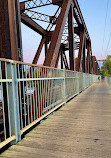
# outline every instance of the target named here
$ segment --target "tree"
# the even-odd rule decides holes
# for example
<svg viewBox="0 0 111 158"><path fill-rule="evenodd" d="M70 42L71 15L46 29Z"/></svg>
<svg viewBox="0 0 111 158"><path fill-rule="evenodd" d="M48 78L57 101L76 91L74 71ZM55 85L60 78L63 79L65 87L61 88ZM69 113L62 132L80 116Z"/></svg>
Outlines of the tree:
<svg viewBox="0 0 111 158"><path fill-rule="evenodd" d="M111 74L111 55L108 55L106 60L103 62L103 66L101 68L101 75L108 76L110 76Z"/></svg>

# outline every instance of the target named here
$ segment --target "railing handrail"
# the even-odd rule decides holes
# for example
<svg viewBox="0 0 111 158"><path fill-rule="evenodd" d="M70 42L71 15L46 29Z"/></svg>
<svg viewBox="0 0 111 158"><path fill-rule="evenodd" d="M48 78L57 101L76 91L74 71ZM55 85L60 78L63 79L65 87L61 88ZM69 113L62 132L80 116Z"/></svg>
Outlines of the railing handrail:
<svg viewBox="0 0 111 158"><path fill-rule="evenodd" d="M45 68L56 70L64 71L69 72L76 72L82 74L88 74L90 73L86 73L75 71L63 69L52 67L45 66L41 65L33 64L25 62L13 60L12 59L0 58L0 61L7 62L14 64L20 64L32 66L36 67ZM94 75L93 73L92 75Z"/></svg>
<svg viewBox="0 0 111 158"><path fill-rule="evenodd" d="M69 100L78 94L96 81L98 77L98 75L88 74L80 72L61 69L48 67L40 65L26 63L18 61L8 59L0 58L0 78L2 98L3 116L3 123L5 131L5 141L1 142L0 144L0 148L1 148L8 143L12 141L16 138L17 143L21 139L21 135L27 130L38 122L52 112L64 104ZM10 129L6 128L5 121L5 116L6 118L4 111L5 106L7 106L8 110L9 128ZM2 68L1 66L3 62L5 76L6 77L2 78ZM4 87L7 94L6 98L4 98L4 91L3 93ZM7 138L6 134L6 131L9 130L10 134ZM7 105L4 104L4 99L8 100L7 101ZM12 121L16 126L12 126ZM15 116L14 111L16 111L16 115ZM4 86L5 83L5 88Z"/></svg>

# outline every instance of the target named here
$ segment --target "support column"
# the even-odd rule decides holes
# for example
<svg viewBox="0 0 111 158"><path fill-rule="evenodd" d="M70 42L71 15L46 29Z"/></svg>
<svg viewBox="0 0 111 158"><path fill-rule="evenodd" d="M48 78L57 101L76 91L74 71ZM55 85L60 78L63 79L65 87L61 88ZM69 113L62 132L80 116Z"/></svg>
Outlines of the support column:
<svg viewBox="0 0 111 158"><path fill-rule="evenodd" d="M59 51L56 62L55 68L57 68L58 64L61 51L61 49L59 49Z"/></svg>
<svg viewBox="0 0 111 158"><path fill-rule="evenodd" d="M46 36L43 36L40 43L34 58L32 64L37 64L41 51L46 40Z"/></svg>
<svg viewBox="0 0 111 158"><path fill-rule="evenodd" d="M45 44L45 56L46 56L48 49L48 43L46 39L44 46Z"/></svg>
<svg viewBox="0 0 111 158"><path fill-rule="evenodd" d="M61 69L63 69L63 50L61 48Z"/></svg>
<svg viewBox="0 0 111 158"><path fill-rule="evenodd" d="M0 57L5 58L7 58L15 60L19 60L18 49L18 45L17 32L16 17L15 0L0 0L0 42L1 40L0 45Z"/></svg>
<svg viewBox="0 0 111 158"><path fill-rule="evenodd" d="M86 70L85 71L86 65L86 59L85 55L86 43L86 39L85 39L83 51L83 55L82 64L82 70L84 74Z"/></svg>
<svg viewBox="0 0 111 158"><path fill-rule="evenodd" d="M54 31L52 36L51 41L46 57L44 62L44 66L46 66L55 67L59 51L61 43L62 33L63 35L63 30L65 26L66 20L68 16L69 11L72 1L70 0L64 0L63 3L60 15L59 16L56 24L55 31Z"/></svg>
<svg viewBox="0 0 111 158"><path fill-rule="evenodd" d="M6 58L15 60L19 60L18 47L17 29L16 20L16 13L15 4L15 0L0 0L0 58ZM6 99L4 100L5 110L6 117L5 119L7 130L7 138L9 134L8 128L9 130L8 119L8 115L7 98L6 89L6 85L7 84L3 83L3 97ZM5 67L3 63L2 62L2 67L3 79L5 79Z"/></svg>
<svg viewBox="0 0 111 158"><path fill-rule="evenodd" d="M89 55L89 74L91 74L91 45L90 43Z"/></svg>
<svg viewBox="0 0 111 158"><path fill-rule="evenodd" d="M87 47L87 55L86 68L86 73L90 73L89 72L90 67L89 69L90 66L90 44L88 42Z"/></svg>
<svg viewBox="0 0 111 158"><path fill-rule="evenodd" d="M66 55L65 52L65 50L63 50L63 60L65 67L65 69L69 70L69 68Z"/></svg>
<svg viewBox="0 0 111 158"><path fill-rule="evenodd" d="M74 72L74 33L73 20L73 9L72 5L71 5L68 17L68 24L69 38L69 58L70 70L73 70Z"/></svg>
<svg viewBox="0 0 111 158"><path fill-rule="evenodd" d="M15 0L16 16L16 20L17 30L18 44L18 49L19 61L23 61L23 54L22 45L22 41L21 28L21 21L20 8L20 4L19 0Z"/></svg>
<svg viewBox="0 0 111 158"><path fill-rule="evenodd" d="M93 60L92 53L91 51L90 62L90 73L93 74Z"/></svg>
<svg viewBox="0 0 111 158"><path fill-rule="evenodd" d="M79 51L78 55L77 68L77 69L75 70L80 71L80 67L82 55L83 54L84 42L85 37L84 32L85 31L81 31L80 34L80 40Z"/></svg>

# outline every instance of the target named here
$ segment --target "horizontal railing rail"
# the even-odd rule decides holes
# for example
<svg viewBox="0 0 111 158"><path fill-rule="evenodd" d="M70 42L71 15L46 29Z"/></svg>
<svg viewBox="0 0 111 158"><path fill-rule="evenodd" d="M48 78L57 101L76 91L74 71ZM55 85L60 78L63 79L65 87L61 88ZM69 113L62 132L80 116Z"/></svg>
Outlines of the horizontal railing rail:
<svg viewBox="0 0 111 158"><path fill-rule="evenodd" d="M58 108L63 105L69 100L92 84L97 81L98 77L97 75L89 74L67 70L53 68L24 63L22 62L5 59L0 59L0 142L0 148L4 147L7 144L13 141L13 143L19 142L21 139L21 135L38 122Z"/></svg>

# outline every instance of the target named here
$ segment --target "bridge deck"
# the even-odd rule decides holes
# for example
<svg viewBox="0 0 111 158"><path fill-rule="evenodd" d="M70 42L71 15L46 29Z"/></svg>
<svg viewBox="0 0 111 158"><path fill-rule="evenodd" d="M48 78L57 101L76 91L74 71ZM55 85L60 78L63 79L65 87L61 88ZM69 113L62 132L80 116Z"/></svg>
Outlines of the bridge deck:
<svg viewBox="0 0 111 158"><path fill-rule="evenodd" d="M26 135L24 139L16 145L11 147L0 156L0 157L17 158L23 157L32 158L89 158L107 158L111 157L111 93L106 84L106 83L101 81L92 85L92 86L78 96L72 100L65 106L56 112L49 118Z"/></svg>

